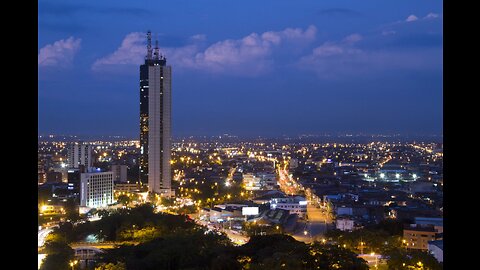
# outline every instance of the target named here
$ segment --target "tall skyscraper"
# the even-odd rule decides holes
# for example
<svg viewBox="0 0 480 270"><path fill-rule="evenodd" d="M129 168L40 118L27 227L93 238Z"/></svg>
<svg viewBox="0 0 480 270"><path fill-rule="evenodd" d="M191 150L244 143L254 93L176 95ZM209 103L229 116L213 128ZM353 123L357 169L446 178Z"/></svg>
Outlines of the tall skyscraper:
<svg viewBox="0 0 480 270"><path fill-rule="evenodd" d="M89 170L92 166L92 145L86 143L80 142L76 142L70 144L68 148L68 168L73 169L78 169L84 167L85 171Z"/></svg>
<svg viewBox="0 0 480 270"><path fill-rule="evenodd" d="M144 183L148 181L148 187L150 192L165 194L169 196L171 193L171 167L170 163L171 157L171 66L166 66L166 58L159 54L158 42L157 40L154 52L151 45L151 32L147 32L147 53L144 64L140 66L140 158L139 163L140 177L140 181Z"/></svg>

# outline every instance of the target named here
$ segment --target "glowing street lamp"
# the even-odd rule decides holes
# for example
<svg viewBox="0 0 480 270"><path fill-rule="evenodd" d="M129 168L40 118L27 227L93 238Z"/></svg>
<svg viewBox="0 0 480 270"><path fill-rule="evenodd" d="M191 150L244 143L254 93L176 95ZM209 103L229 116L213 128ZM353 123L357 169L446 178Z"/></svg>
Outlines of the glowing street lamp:
<svg viewBox="0 0 480 270"><path fill-rule="evenodd" d="M374 256L375 256L375 263L375 268L377 268L378 262L378 257L376 256L375 255L375 252L371 252L371 254L369 255Z"/></svg>
<svg viewBox="0 0 480 270"><path fill-rule="evenodd" d="M76 260L74 261L70 261L69 265L72 267L72 270L74 269L74 266L79 262Z"/></svg>

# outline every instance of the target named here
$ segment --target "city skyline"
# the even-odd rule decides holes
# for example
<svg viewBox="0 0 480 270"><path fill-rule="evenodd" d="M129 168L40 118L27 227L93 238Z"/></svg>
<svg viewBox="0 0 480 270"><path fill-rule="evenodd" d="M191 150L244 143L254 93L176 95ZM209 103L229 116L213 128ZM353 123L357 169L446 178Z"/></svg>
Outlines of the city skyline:
<svg viewBox="0 0 480 270"><path fill-rule="evenodd" d="M444 266L444 187L443 90L443 2L409 0L391 3L379 0L303 1L276 0L229 2L218 0L190 1L77 1L38 0L38 146L36 166L37 202L37 264L39 270L62 269L213 269L419 269L442 270Z"/></svg>
<svg viewBox="0 0 480 270"><path fill-rule="evenodd" d="M258 11L248 11L255 24L240 15L246 13L248 4L238 8L236 12L229 8L213 8L214 1L206 1L205 6L189 12L179 9L175 17L165 11L165 18L156 20L149 17L161 7L150 4L139 7L121 3L114 9L106 9L99 5L56 3L42 0L39 4L39 117L39 134L118 135L132 137L138 136L137 104L132 100L138 100L137 69L143 57L145 44L142 34L150 28L160 41L160 50L176 68L172 116L174 137L212 135L227 133L239 136L275 136L340 132L438 135L443 133L442 62L442 3L429 2L418 4L408 1L388 6L377 1L369 1L362 5L354 3L320 3L307 2L300 8L282 1L277 5L279 18L264 16L269 4L261 3ZM175 10L180 4L162 4L164 11ZM132 25L112 25L110 21L121 22L124 17ZM140 17L142 22L132 23L132 19ZM93 29L92 22L103 25ZM219 22L229 16L224 24Z"/></svg>

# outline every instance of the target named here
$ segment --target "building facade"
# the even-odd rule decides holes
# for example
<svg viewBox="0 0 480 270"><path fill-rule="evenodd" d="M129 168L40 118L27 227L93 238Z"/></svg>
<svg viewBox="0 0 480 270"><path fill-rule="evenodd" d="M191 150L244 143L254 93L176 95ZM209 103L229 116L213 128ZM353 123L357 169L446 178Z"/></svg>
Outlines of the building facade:
<svg viewBox="0 0 480 270"><path fill-rule="evenodd" d="M151 41L151 33L147 32L147 53L144 64L140 66L140 161L139 159L140 181L143 183L148 182L149 192L171 195L171 86L171 66L166 66L166 58L159 54L158 42L156 45L154 55L152 55Z"/></svg>
<svg viewBox="0 0 480 270"><path fill-rule="evenodd" d="M114 188L115 192L138 192L142 191L142 187L139 184L135 183L117 183Z"/></svg>
<svg viewBox="0 0 480 270"><path fill-rule="evenodd" d="M92 146L89 144L76 142L71 144L70 144L68 148L68 168L73 169L77 169L82 167L86 169L86 171L90 168L92 167Z"/></svg>
<svg viewBox="0 0 480 270"><path fill-rule="evenodd" d="M80 195L80 206L85 207L93 208L106 207L110 204L114 203L114 183L113 172L90 172L81 174Z"/></svg>
<svg viewBox="0 0 480 270"><path fill-rule="evenodd" d="M438 233L432 225L427 225L411 224L404 227L403 236L406 241L408 249L418 249L426 251L428 250L428 245L429 241L440 240L442 235Z"/></svg>
<svg viewBox="0 0 480 270"><path fill-rule="evenodd" d="M290 214L296 214L300 217L305 217L307 212L307 200L304 198L300 196L296 196L294 197L276 198L272 198L270 201L270 208L273 209L281 209L288 210Z"/></svg>
<svg viewBox="0 0 480 270"><path fill-rule="evenodd" d="M113 165L112 164L111 169L114 175L114 181L121 182L127 182L127 165Z"/></svg>
<svg viewBox="0 0 480 270"><path fill-rule="evenodd" d="M346 217L337 217L335 222L336 228L337 229L343 231L353 231L355 227L355 222L353 219Z"/></svg>

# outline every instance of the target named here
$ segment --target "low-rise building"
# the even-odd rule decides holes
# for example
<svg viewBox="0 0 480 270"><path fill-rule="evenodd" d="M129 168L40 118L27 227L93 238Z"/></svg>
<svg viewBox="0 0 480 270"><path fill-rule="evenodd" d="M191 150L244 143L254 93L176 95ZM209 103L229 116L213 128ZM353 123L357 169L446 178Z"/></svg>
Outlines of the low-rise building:
<svg viewBox="0 0 480 270"><path fill-rule="evenodd" d="M338 216L335 221L336 229L343 231L353 231L355 227L355 222L353 218L348 216Z"/></svg>
<svg viewBox="0 0 480 270"><path fill-rule="evenodd" d="M415 224L424 225L433 225L435 230L439 233L443 233L443 217L438 218L432 217L416 217L414 218L414 222Z"/></svg>
<svg viewBox="0 0 480 270"><path fill-rule="evenodd" d="M272 198L270 201L270 208L273 209L282 209L287 210L292 214L296 214L300 217L302 217L302 218L306 216L307 206L307 200L304 198L300 196L288 196L290 197L278 198Z"/></svg>
<svg viewBox="0 0 480 270"><path fill-rule="evenodd" d="M442 234L438 233L432 225L427 225L409 224L404 227L403 234L404 240L406 240L407 248L412 249L428 250L428 242L431 241L438 240L442 238Z"/></svg>
<svg viewBox="0 0 480 270"><path fill-rule="evenodd" d="M141 185L136 183L116 183L114 186L114 191L117 192L139 192L143 191Z"/></svg>
<svg viewBox="0 0 480 270"><path fill-rule="evenodd" d="M284 231L289 232L293 232L297 223L298 219L298 214L291 214L289 210L278 209L271 209L263 211L254 219L258 224L270 226L277 225L281 225Z"/></svg>
<svg viewBox="0 0 480 270"><path fill-rule="evenodd" d="M282 192L277 190L271 190L259 195L259 196L252 199L253 202L257 204L263 204L270 203L270 200L274 198L282 198L286 197L285 193Z"/></svg>

